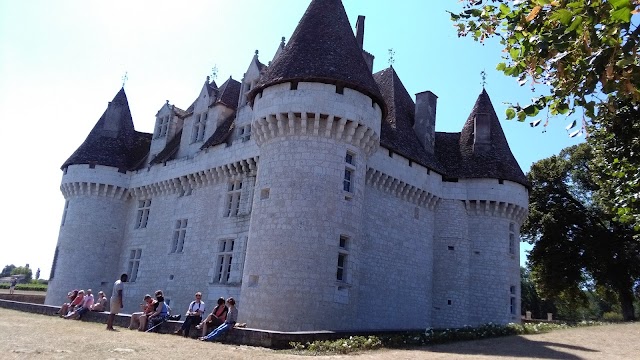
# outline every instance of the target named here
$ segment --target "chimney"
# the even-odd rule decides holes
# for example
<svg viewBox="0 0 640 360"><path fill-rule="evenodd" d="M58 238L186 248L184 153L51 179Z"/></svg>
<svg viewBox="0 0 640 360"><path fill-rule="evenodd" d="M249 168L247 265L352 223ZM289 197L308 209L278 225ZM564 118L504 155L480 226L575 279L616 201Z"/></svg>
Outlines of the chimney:
<svg viewBox="0 0 640 360"><path fill-rule="evenodd" d="M474 145L473 150L474 154L482 153L490 151L491 147L491 127L489 114L483 113L476 113L474 119Z"/></svg>
<svg viewBox="0 0 640 360"><path fill-rule="evenodd" d="M434 154L435 136L436 109L437 101L437 96L430 91L427 91L416 94L415 116L413 126L413 128L426 151L430 154Z"/></svg>
<svg viewBox="0 0 640 360"><path fill-rule="evenodd" d="M359 15L357 19L356 26L356 39L358 44L361 49L363 49L364 33L364 29L365 16Z"/></svg>

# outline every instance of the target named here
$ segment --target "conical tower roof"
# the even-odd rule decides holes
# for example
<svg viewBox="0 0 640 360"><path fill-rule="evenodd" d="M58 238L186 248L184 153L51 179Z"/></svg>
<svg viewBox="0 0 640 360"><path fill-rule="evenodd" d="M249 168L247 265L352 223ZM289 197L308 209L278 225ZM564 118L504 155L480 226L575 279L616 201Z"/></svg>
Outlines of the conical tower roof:
<svg viewBox="0 0 640 360"><path fill-rule="evenodd" d="M456 145L452 143L454 134L437 134L436 141L436 149L441 164L448 164L448 175L453 177L468 178L491 178L507 180L529 186L529 182L518 164L511 151L494 108L487 92L483 89L463 127ZM474 143L476 128L476 115L487 116L490 134L488 147L482 151L474 150ZM458 149L452 149L454 145ZM449 146L444 145L448 142Z"/></svg>
<svg viewBox="0 0 640 360"><path fill-rule="evenodd" d="M110 166L127 170L139 161L148 149L151 134L139 133L135 131L126 95L123 87L116 95L85 140L80 146L65 162L60 168L64 169L70 165L81 164L86 164Z"/></svg>
<svg viewBox="0 0 640 360"><path fill-rule="evenodd" d="M384 102L375 82L363 58L362 51L357 42L341 0L312 0L289 41L282 52L267 70L249 96L250 101L265 88L284 82L297 81L318 82L339 85L356 90L371 97L385 111Z"/></svg>

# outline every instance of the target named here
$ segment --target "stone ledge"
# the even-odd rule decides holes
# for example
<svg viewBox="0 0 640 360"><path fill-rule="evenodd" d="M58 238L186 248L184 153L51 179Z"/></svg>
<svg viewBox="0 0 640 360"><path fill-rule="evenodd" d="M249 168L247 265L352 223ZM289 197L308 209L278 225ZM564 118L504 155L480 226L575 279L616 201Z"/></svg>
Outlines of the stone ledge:
<svg viewBox="0 0 640 360"><path fill-rule="evenodd" d="M290 348L289 342L297 342L304 343L319 340L329 340L343 338L351 336L362 335L398 334L417 330L411 329L400 331L389 331L385 330L360 332L354 331L350 332L316 331L283 332L248 328L236 328L221 337L219 342L231 344L255 346L279 349ZM0 299L0 308L52 316L57 316L60 306L53 306L6 300ZM82 317L82 321L106 324L108 312L89 312ZM169 334L179 329L183 321L168 321L157 328L159 333ZM127 328L130 322L131 314L117 314L113 325ZM199 331L192 328L191 335L195 336ZM421 329L416 331L425 331Z"/></svg>

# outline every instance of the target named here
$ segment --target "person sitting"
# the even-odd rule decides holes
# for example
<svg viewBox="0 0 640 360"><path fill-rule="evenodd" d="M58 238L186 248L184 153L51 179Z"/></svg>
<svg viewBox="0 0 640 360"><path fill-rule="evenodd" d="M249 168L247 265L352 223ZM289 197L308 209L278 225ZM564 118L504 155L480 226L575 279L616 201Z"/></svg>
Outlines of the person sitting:
<svg viewBox="0 0 640 360"><path fill-rule="evenodd" d="M68 302L62 304L60 310L55 314L60 314L60 316L65 316L68 312L69 307L73 302L77 296L79 292L76 288L75 290L70 291L67 295Z"/></svg>
<svg viewBox="0 0 640 360"><path fill-rule="evenodd" d="M219 337L233 328L237 321L238 311L235 306L235 299L231 297L227 299L227 304L229 309L227 314L227 318L223 324L219 326L210 333L204 337L200 337L199 340L204 341L210 341L214 340Z"/></svg>
<svg viewBox="0 0 640 360"><path fill-rule="evenodd" d="M63 307L63 309L61 309L60 316L63 317L74 311L77 307L79 308L82 304L82 302L84 298L84 290L80 290L75 297L71 303L69 303L67 307Z"/></svg>
<svg viewBox="0 0 640 360"><path fill-rule="evenodd" d="M89 311L91 306L93 306L94 302L94 298L91 289L88 289L85 294L82 289L78 294L83 293L83 299L81 304L77 306L68 314L63 318L67 319L72 318L79 320L81 319L82 315Z"/></svg>
<svg viewBox="0 0 640 360"><path fill-rule="evenodd" d="M185 319L180 329L177 330L173 333L177 335L182 335L185 337L189 337L190 329L193 324L199 324L202 319L202 315L205 311L205 302L201 301L202 295L199 291L195 295L195 300L191 302L189 306L185 315Z"/></svg>
<svg viewBox="0 0 640 360"><path fill-rule="evenodd" d="M202 329L202 338L207 334L208 329L214 329L223 324L226 319L228 309L225 305L225 301L222 297L217 300L217 305L207 317L207 318L195 327L198 329Z"/></svg>
<svg viewBox="0 0 640 360"><path fill-rule="evenodd" d="M105 311L108 300L105 295L103 291L99 291L98 295L98 299L93 302L95 303L91 306L90 311L100 312Z"/></svg>
<svg viewBox="0 0 640 360"><path fill-rule="evenodd" d="M143 303L140 304L142 311L132 313L129 328L130 330L139 329L140 327L140 318L144 315L148 315L154 312L154 306L155 302L151 296L152 295L146 294L143 299ZM145 322L146 324L146 317Z"/></svg>
<svg viewBox="0 0 640 360"><path fill-rule="evenodd" d="M147 320L148 324L147 325L147 332L152 330L158 325L167 320L169 314L169 310L168 305L164 301L163 291L159 290L155 292L157 303L155 306L155 311L147 316Z"/></svg>

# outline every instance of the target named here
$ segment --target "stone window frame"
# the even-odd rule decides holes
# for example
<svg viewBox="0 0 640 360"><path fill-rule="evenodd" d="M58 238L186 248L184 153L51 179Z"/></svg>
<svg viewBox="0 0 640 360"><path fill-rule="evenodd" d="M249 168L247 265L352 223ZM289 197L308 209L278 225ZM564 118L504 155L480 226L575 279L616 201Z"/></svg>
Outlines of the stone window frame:
<svg viewBox="0 0 640 360"><path fill-rule="evenodd" d="M515 255L516 253L516 249L515 228L515 223L511 222L509 225L509 235L508 250L510 255Z"/></svg>
<svg viewBox="0 0 640 360"><path fill-rule="evenodd" d="M65 204L64 206L62 218L61 223L61 227L65 225L67 215L69 206L69 200L65 200Z"/></svg>
<svg viewBox="0 0 640 360"><path fill-rule="evenodd" d="M251 138L251 125L245 125L247 126L242 126L238 127L237 133L237 137L242 141L240 142L246 142L250 140Z"/></svg>
<svg viewBox="0 0 640 360"><path fill-rule="evenodd" d="M205 134L206 128L206 124L208 116L208 112L204 112L199 114L194 115L194 123L192 132L191 137L191 143L195 143L204 141Z"/></svg>
<svg viewBox="0 0 640 360"><path fill-rule="evenodd" d="M348 235L341 234L339 237L336 273L336 281L343 283L348 283L348 279L349 271L348 273L349 257L349 251L351 244L351 239Z"/></svg>
<svg viewBox="0 0 640 360"><path fill-rule="evenodd" d="M159 117L157 121L156 134L157 135L153 138L162 138L167 136L170 119L169 115L163 117Z"/></svg>
<svg viewBox="0 0 640 360"><path fill-rule="evenodd" d="M128 261L128 269L127 273L129 282L135 282L137 278L139 270L139 267L141 259L142 248L135 248L130 250L130 253Z"/></svg>
<svg viewBox="0 0 640 360"><path fill-rule="evenodd" d="M510 301L509 306L511 316L512 315L516 315L517 306L516 299L516 287L515 285L511 285L510 288Z"/></svg>
<svg viewBox="0 0 640 360"><path fill-rule="evenodd" d="M178 219L175 224L173 234L171 249L170 253L183 253L186 234L188 223L188 219Z"/></svg>
<svg viewBox="0 0 640 360"><path fill-rule="evenodd" d="M237 217L239 213L240 207L240 202L243 186L243 180L231 180L228 184L227 194L225 204L225 209L222 217Z"/></svg>
<svg viewBox="0 0 640 360"><path fill-rule="evenodd" d="M135 229L139 229L147 227L150 210L151 204L151 199L147 199L143 200L138 200L138 206L136 220Z"/></svg>
<svg viewBox="0 0 640 360"><path fill-rule="evenodd" d="M236 239L232 238L219 239L218 246L218 252L216 256L215 270L211 283L228 284L231 277L234 252L236 249Z"/></svg>
<svg viewBox="0 0 640 360"><path fill-rule="evenodd" d="M354 180L356 169L356 155L354 152L347 150L345 154L345 169L343 179L343 190L347 193L354 194Z"/></svg>

